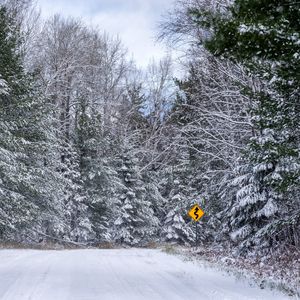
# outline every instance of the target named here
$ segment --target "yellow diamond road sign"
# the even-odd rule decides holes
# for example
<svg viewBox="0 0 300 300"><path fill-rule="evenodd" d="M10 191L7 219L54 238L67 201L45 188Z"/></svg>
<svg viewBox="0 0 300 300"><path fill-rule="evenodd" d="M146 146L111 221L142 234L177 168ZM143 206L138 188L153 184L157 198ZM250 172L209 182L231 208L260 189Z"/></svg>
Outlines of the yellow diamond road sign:
<svg viewBox="0 0 300 300"><path fill-rule="evenodd" d="M205 213L204 212L200 207L198 204L195 204L190 210L188 213L189 216L196 221L198 221L203 217Z"/></svg>

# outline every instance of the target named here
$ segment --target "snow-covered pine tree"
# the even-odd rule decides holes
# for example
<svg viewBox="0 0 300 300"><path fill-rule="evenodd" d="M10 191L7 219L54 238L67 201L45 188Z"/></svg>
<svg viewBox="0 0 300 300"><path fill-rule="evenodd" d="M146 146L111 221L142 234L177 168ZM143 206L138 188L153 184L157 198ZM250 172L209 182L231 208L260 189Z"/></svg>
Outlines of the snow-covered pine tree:
<svg viewBox="0 0 300 300"><path fill-rule="evenodd" d="M188 209L191 207L192 202L189 193L189 187L186 183L181 182L176 178L172 180L172 188L169 195L167 203L164 208L166 212L163 222L163 228L161 233L164 241L169 242L188 245L192 244L195 240L195 233L192 222L187 216Z"/></svg>
<svg viewBox="0 0 300 300"><path fill-rule="evenodd" d="M282 244L282 240L287 241L286 226L290 222L294 226L289 226L290 236L295 235L295 228L299 228L299 218L295 217L294 210L299 211L298 200L292 197L299 188L299 176L300 172L299 151L299 73L300 69L299 60L299 29L300 8L299 3L280 1L252 1L236 0L230 9L230 14L213 16L200 12L196 13L197 21L203 25L208 24L213 31L214 36L206 42L207 48L214 54L224 56L241 63L247 67L250 74L256 77L260 84L259 88L254 90L248 87L248 92L253 101L251 110L254 135L249 145L248 160L240 168L240 174L235 181L239 188L236 199L231 211L232 236L234 240L244 242L239 244L241 248L247 249L254 245L274 246L276 244ZM288 242L295 243L295 239L291 238Z"/></svg>
<svg viewBox="0 0 300 300"><path fill-rule="evenodd" d="M116 195L121 184L114 166L114 138L108 133L104 133L102 120L100 112L92 111L85 98L80 100L80 107L77 114L78 122L76 129L76 138L77 148L80 154L80 172L83 183L83 187L86 192L88 209L87 216L90 220L94 234L94 243L103 243L111 240L110 232L110 228L113 224L113 215L116 202Z"/></svg>
<svg viewBox="0 0 300 300"><path fill-rule="evenodd" d="M12 32L12 21L8 18L5 7L0 6L0 62L1 80L0 111L1 117L0 122L0 153L1 157L0 178L0 230L1 238L8 230L16 230L18 226L21 226L32 219L32 214L35 208L33 204L23 193L22 187L24 179L21 174L26 170L26 166L22 166L19 161L22 157L21 146L16 134L16 132L20 127L20 119L15 119L20 106L24 105L26 100L26 96L29 96L24 86L24 74L22 69L20 56L17 52L18 45L16 32Z"/></svg>
<svg viewBox="0 0 300 300"><path fill-rule="evenodd" d="M244 164L237 168L238 174L233 183L237 188L236 201L233 205L230 216L231 236L234 241L244 241L238 244L240 248L247 249L254 245L268 247L279 242L279 237L275 234L280 227L280 223L292 212L288 210L293 206L290 192L296 187L299 170L299 166L297 150L297 145L292 137L293 133L283 119L287 119L280 109L281 105L278 101L281 95L277 95L278 98L273 98L267 95L265 97L261 94L255 104L259 110L253 109L253 123L258 132L251 140L248 153L248 161L244 160Z"/></svg>
<svg viewBox="0 0 300 300"><path fill-rule="evenodd" d="M36 234L32 229L41 226L44 219L50 212L54 214L54 209L57 205L59 190L59 184L55 184L57 178L55 170L48 165L47 157L49 142L49 135L53 129L46 126L47 120L44 104L31 75L25 72L23 67L22 44L22 35L18 23L6 13L6 8L1 6L0 11L0 71L3 78L0 99L0 133L1 137L0 147L1 151L0 186L1 193L0 220L2 234L10 232L15 239L23 240L28 235ZM55 189L56 193L50 193Z"/></svg>
<svg viewBox="0 0 300 300"><path fill-rule="evenodd" d="M167 202L167 199L163 197L162 192L164 183L162 182L164 181L162 177L164 175L158 170L146 170L148 171L143 173L142 179L145 185L145 200L150 203L156 217L158 218L159 222L157 225L157 238L159 238L161 230L162 230L161 221L163 220L164 214L164 208Z"/></svg>
<svg viewBox="0 0 300 300"><path fill-rule="evenodd" d="M81 175L80 162L80 157L75 145L70 142L64 145L62 166L63 166L62 174L64 177L66 182L63 201L64 203L64 218L65 228L64 239L72 241L85 243L93 237L93 232L88 212L88 198Z"/></svg>
<svg viewBox="0 0 300 300"><path fill-rule="evenodd" d="M158 224L158 220L154 213L151 203L145 197L146 190L141 176L139 172L137 159L132 156L130 146L124 145L119 161L119 174L121 178L123 187L119 196L119 201L116 209L117 209L114 233L115 233L114 239L116 242L123 243L130 245L138 245L150 241L154 236L157 230Z"/></svg>

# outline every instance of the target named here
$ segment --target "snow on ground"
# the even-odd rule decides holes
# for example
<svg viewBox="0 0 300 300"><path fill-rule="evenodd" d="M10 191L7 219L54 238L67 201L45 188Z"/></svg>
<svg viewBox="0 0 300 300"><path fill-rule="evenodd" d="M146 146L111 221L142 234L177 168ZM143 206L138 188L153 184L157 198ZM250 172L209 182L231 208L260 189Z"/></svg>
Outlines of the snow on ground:
<svg viewBox="0 0 300 300"><path fill-rule="evenodd" d="M112 250L75 250L53 251L21 250L0 250L0 300L118 300L186 300L190 299L199 300L248 300L252 299L269 300L283 300L292 298L270 291L251 287L244 282L240 282L215 270L206 268L197 263L183 261L178 257L164 253L159 250L137 249L116 249Z"/></svg>

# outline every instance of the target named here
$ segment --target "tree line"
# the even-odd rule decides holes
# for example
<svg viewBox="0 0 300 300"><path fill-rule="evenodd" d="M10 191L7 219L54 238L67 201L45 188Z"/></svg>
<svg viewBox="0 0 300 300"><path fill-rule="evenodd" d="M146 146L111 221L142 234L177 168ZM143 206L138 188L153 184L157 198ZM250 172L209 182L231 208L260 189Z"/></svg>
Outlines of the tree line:
<svg viewBox="0 0 300 300"><path fill-rule="evenodd" d="M170 56L149 64L148 70L141 70L130 60L120 40L88 26L77 20L56 15L47 20L41 20L29 0L6 0L0 7L0 240L33 243L56 241L83 244L99 244L109 242L132 245L146 245L151 242L173 242L189 245L194 243L195 229L186 212L197 201L207 213L200 226L202 242L229 245L243 252L259 249L271 250L280 247L300 247L299 157L299 55L300 51L299 4L293 1L260 1L178 0L161 22L157 37L181 53L180 66L185 74L175 79L172 71L180 65Z"/></svg>

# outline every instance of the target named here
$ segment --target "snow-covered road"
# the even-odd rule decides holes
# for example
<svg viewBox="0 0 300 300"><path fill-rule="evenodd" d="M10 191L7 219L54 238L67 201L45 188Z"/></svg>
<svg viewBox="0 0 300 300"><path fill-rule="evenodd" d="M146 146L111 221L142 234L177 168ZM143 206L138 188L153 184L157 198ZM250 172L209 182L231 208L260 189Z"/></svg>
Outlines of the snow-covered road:
<svg viewBox="0 0 300 300"><path fill-rule="evenodd" d="M199 263L186 262L177 257L163 253L158 250L126 249L118 250L75 250L53 251L13 250L0 250L0 300L7 300L150 300L187 300L191 299L198 300L204 299L227 300L244 300L255 299L268 300L291 299L279 294L274 295L271 291L261 290L257 288L252 288L245 283L237 282L233 279L214 270L204 268Z"/></svg>

